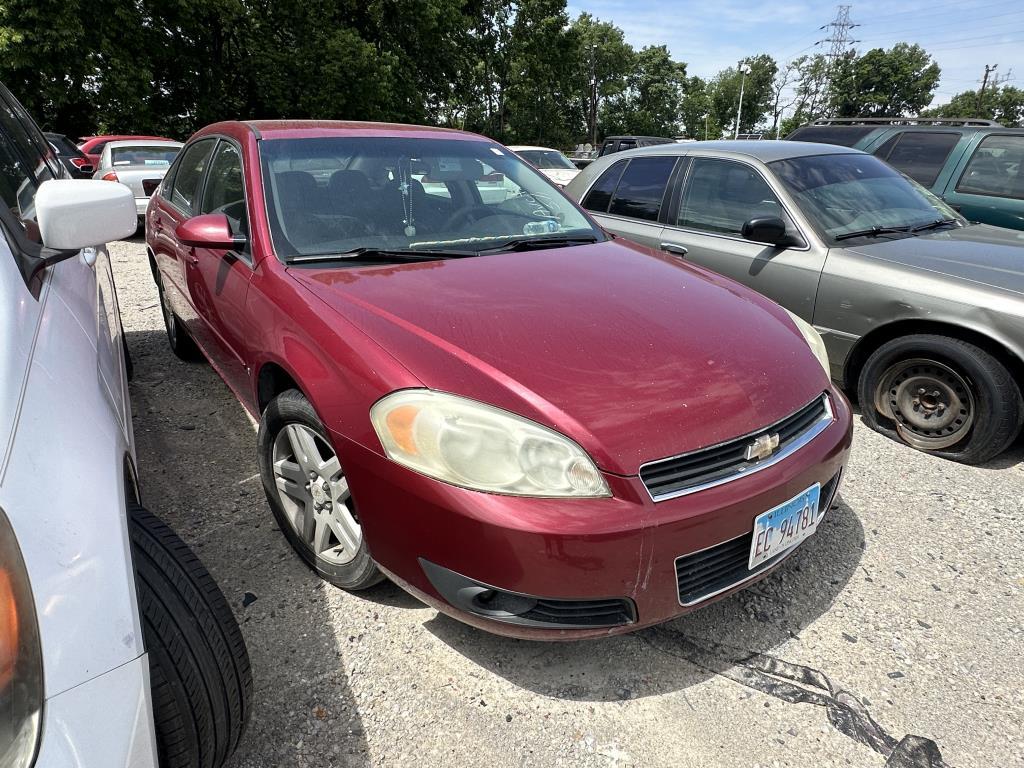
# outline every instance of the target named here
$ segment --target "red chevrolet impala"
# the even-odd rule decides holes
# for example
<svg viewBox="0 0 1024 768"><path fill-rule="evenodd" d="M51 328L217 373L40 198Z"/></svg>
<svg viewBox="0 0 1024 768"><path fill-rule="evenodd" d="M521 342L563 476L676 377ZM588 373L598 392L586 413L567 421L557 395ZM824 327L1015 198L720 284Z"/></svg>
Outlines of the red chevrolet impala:
<svg viewBox="0 0 1024 768"><path fill-rule="evenodd" d="M231 122L209 126L190 139L152 198L147 215L147 242L170 344L180 357L201 350L260 424L256 450L269 504L291 546L320 576L339 587L358 591L387 576L439 610L487 630L516 636L555 639L611 634L666 621L764 576L815 531L835 495L852 440L849 404L829 381L823 344L813 328L741 285L667 255L611 238L538 172L494 141L462 132L397 125L334 122ZM661 199L639 172L616 194L657 218Z"/></svg>

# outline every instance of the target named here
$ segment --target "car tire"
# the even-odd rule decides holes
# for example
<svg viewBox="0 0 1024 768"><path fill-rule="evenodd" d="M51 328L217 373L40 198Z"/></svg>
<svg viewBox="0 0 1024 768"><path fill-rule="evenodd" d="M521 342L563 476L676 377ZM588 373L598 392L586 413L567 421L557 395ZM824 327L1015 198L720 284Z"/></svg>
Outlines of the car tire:
<svg viewBox="0 0 1024 768"><path fill-rule="evenodd" d="M249 658L241 631L218 586L194 553L165 523L135 503L129 507L129 528L145 644L148 656L157 752L161 768L219 768L235 750L244 732L250 715L253 684Z"/></svg>
<svg viewBox="0 0 1024 768"><path fill-rule="evenodd" d="M1002 452L1020 432L1024 409L1020 391L1006 367L988 352L966 341L937 335L910 335L887 342L871 353L858 378L858 397L865 422L874 430L904 442L922 451L967 464L982 464Z"/></svg>
<svg viewBox="0 0 1024 768"><path fill-rule="evenodd" d="M327 437L327 432L309 401L298 390L287 390L272 400L261 417L257 441L259 470L267 499L278 525L288 542L307 565L326 581L349 592L370 588L384 578L375 565L359 525L355 502L347 488L347 481L333 447ZM315 450L319 455L303 460L291 448L291 436L297 433L312 443L310 454ZM317 485L324 483L323 494L312 496L314 480L303 486L310 466L331 467L315 480ZM322 523L332 530L342 526L343 533L358 529L358 538L350 535L347 547L342 534L334 535L329 532L321 539ZM300 474L299 483L283 476L290 471ZM343 484L347 492L343 499L335 491ZM286 486L290 488L293 496L281 489ZM348 523L338 523L343 517ZM288 459L289 450L295 455Z"/></svg>
<svg viewBox="0 0 1024 768"><path fill-rule="evenodd" d="M169 346L174 354L180 359L187 361L194 361L201 358L201 354L197 346L184 325L171 308L164 289L161 276L157 281L157 285L159 302Z"/></svg>

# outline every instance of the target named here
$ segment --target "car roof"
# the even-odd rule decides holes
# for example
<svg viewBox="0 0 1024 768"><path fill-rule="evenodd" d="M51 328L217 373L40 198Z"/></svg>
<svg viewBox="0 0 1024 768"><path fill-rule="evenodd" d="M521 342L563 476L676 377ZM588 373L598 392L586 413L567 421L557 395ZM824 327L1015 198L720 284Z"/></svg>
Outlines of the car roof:
<svg viewBox="0 0 1024 768"><path fill-rule="evenodd" d="M184 143L176 141L163 139L127 139L111 141L105 146L113 149L117 148L146 147L155 146L153 147L172 146L181 147Z"/></svg>
<svg viewBox="0 0 1024 768"><path fill-rule="evenodd" d="M464 131L445 128L382 122L327 120L254 120L242 122L229 121L206 126L196 133L194 137L217 133L236 134L240 128L255 135L257 139L308 138L354 136L442 138L492 142L486 137Z"/></svg>
<svg viewBox="0 0 1024 768"><path fill-rule="evenodd" d="M706 154L742 156L753 158L765 163L797 157L831 154L864 154L859 150L831 144L807 142L764 140L714 140L683 143L672 143L639 148L605 156L618 159L625 157L651 155L689 155Z"/></svg>
<svg viewBox="0 0 1024 768"><path fill-rule="evenodd" d="M560 150L548 147L529 145L509 145L507 148L513 151L547 151L560 152Z"/></svg>

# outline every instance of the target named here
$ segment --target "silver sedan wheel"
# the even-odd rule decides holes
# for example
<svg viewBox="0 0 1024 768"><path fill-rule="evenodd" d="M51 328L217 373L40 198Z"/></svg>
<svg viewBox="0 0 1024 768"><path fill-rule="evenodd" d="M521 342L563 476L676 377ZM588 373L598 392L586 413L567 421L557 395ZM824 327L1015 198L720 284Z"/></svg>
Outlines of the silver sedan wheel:
<svg viewBox="0 0 1024 768"><path fill-rule="evenodd" d="M316 557L332 565L344 565L353 560L359 551L362 540L361 527L357 519L347 481L334 451L320 435L302 424L292 423L281 429L275 440L273 450L273 472L280 501L289 521L303 543L311 549Z"/></svg>

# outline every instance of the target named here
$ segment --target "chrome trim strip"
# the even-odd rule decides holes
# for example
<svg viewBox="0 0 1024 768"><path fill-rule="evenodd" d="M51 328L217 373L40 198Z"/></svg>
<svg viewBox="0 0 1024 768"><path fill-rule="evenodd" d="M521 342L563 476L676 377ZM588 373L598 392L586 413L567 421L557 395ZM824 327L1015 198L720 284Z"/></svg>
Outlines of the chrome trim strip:
<svg viewBox="0 0 1024 768"><path fill-rule="evenodd" d="M774 465L788 458L809 443L831 425L835 420L835 414L827 393L821 396L824 401L825 413L821 418L779 452L774 454L769 458L738 470L735 474L712 481L666 494L654 495L640 477L641 481L652 501L659 502L677 498L731 482L749 476ZM685 454L649 462L640 465L639 474L646 467L663 463L697 452L693 451ZM718 445L739 441L748 436L754 436L772 428L783 420L746 435L735 438ZM709 446L699 451L712 449L717 446Z"/></svg>

